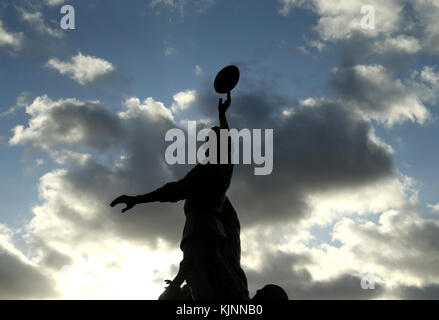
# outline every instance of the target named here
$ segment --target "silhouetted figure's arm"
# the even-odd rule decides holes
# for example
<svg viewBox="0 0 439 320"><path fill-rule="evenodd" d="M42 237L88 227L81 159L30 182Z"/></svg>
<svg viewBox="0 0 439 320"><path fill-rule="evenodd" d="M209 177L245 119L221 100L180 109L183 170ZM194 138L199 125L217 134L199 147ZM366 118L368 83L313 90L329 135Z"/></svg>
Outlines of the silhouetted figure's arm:
<svg viewBox="0 0 439 320"><path fill-rule="evenodd" d="M143 203L160 202L175 202L186 199L187 193L190 189L188 182L188 178L187 180L186 177L178 181L165 184L164 186L156 190L146 194L134 196L123 195L119 197L112 201L111 207L121 203L125 203L126 207L122 211L122 213L133 208L135 205Z"/></svg>
<svg viewBox="0 0 439 320"><path fill-rule="evenodd" d="M230 106L231 102L231 98L230 93L229 91L227 94L227 99L223 104L222 99L221 97L219 100L218 108L219 114L220 128L223 129L229 129L229 126L225 115L227 110Z"/></svg>

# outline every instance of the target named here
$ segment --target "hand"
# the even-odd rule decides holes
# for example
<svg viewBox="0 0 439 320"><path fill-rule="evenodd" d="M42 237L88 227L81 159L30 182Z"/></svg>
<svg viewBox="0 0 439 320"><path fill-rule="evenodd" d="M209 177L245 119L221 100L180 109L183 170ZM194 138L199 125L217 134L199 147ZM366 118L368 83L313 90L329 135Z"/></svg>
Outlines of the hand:
<svg viewBox="0 0 439 320"><path fill-rule="evenodd" d="M122 214L123 213L128 210L129 210L134 207L137 203L136 202L135 197L123 195L121 196L120 196L111 202L110 206L113 207L118 204L122 203L126 204L126 207L122 210Z"/></svg>
<svg viewBox="0 0 439 320"><path fill-rule="evenodd" d="M158 300L182 300L181 297L181 289L180 287L173 284L173 281L169 280L165 280L165 283L169 286L165 287L165 291L159 296Z"/></svg>
<svg viewBox="0 0 439 320"><path fill-rule="evenodd" d="M227 94L227 99L223 104L222 100L223 102L222 98L219 99L218 110L221 112L225 113L230 106L231 102L231 96L229 91Z"/></svg>

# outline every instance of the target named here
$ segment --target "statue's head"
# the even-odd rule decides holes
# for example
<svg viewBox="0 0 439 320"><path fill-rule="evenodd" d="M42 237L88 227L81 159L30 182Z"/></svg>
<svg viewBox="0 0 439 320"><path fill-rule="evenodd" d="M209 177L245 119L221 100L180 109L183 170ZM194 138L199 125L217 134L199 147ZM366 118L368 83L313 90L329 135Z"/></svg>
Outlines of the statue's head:
<svg viewBox="0 0 439 320"><path fill-rule="evenodd" d="M287 293L279 286L273 284L269 284L258 290L257 291L255 295L252 299L253 300L261 301L274 300L289 300Z"/></svg>

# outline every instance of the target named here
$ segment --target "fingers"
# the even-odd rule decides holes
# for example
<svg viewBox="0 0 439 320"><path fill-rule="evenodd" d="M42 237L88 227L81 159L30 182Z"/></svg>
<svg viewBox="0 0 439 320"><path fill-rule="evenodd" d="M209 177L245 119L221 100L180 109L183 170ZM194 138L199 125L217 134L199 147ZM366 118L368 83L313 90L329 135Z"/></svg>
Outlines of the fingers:
<svg viewBox="0 0 439 320"><path fill-rule="evenodd" d="M127 196L123 195L116 198L116 199L111 202L110 206L113 207L118 204L124 202L123 200L125 196L126 197Z"/></svg>
<svg viewBox="0 0 439 320"><path fill-rule="evenodd" d="M136 205L131 202L129 202L123 201L126 203L126 207L122 210L122 214L123 213L131 209Z"/></svg>

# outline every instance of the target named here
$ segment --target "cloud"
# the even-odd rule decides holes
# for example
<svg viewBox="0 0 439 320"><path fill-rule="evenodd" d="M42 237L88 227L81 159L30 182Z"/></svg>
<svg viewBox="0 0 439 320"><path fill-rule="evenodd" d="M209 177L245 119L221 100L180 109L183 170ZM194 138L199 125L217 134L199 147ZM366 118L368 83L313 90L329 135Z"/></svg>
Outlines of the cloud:
<svg viewBox="0 0 439 320"><path fill-rule="evenodd" d="M435 54L439 54L439 24L436 18L439 13L439 5L436 1L430 0L416 0L410 3L412 7L417 19L417 23L423 28L423 32L422 36L423 46L425 46L429 52Z"/></svg>
<svg viewBox="0 0 439 320"><path fill-rule="evenodd" d="M428 206L432 211L437 212L439 213L439 203L435 204L429 204Z"/></svg>
<svg viewBox="0 0 439 320"><path fill-rule="evenodd" d="M48 153L62 168L50 171L41 177L39 185L40 203L32 208L34 216L27 228L46 265L59 265L56 252L62 252L77 264L78 250L92 254L93 243L113 243L116 238L132 243L147 243L153 247L163 240L176 247L181 234L183 219L181 206L169 204L154 204L136 207L131 214L123 216L116 210L108 207L108 203L119 194L136 194L153 190L166 182L181 178L187 168L168 167L163 160L166 144L163 138L166 130L176 126L171 109L150 97L141 102L138 97L127 98L121 111L115 114L99 103L72 99L51 100L47 95L36 98L25 110L30 116L28 126L16 126L9 144L27 146ZM254 181L255 177L244 168L237 168L231 192L232 199L240 199L235 203L246 226L257 225L264 221L298 221L306 217L307 196L335 188L348 189L359 188L393 175L392 156L388 149L371 139L370 124L336 103L325 101L315 106L298 105L293 116L286 118L280 112L279 100L264 100L264 95L249 94L234 97L234 112L230 116L231 122L244 115L250 115L249 122L262 127L274 125L277 129L275 174L263 183L272 185L269 190ZM175 103L184 104L187 100L188 91L175 94ZM272 111L276 121L269 120ZM304 159L317 159L314 163Z"/></svg>
<svg viewBox="0 0 439 320"><path fill-rule="evenodd" d="M164 139L165 132L176 125L173 121L171 111L160 102L148 97L143 102L137 97L128 98L124 101L122 111L111 112L98 102L82 101L75 99L61 99L55 101L46 96L36 98L26 109L31 118L27 126L15 128L10 145L21 145L48 153L62 168L49 171L41 177L39 184L40 203L31 208L34 216L27 226L30 244L40 266L50 269L57 282L63 289L63 296L68 298L85 297L112 297L121 287L131 287L134 279L127 280L126 270L132 269L131 274L138 276L141 269L148 274L135 281L149 287L147 293L143 289L126 291L121 297L154 298L161 292L163 286L155 280L158 269L160 283L163 277L168 278L172 261L176 264L180 261L178 246L184 219L181 208L167 204L153 204L149 206L139 206L129 215L122 216L119 210L108 207L111 200L122 193L135 193L151 191L168 181L181 177L165 164L163 157L166 145ZM75 276L63 271L65 265L70 265ZM100 259L85 259L84 256L96 257L102 255ZM108 252L112 252L116 255L109 260ZM119 267L114 269L114 261L118 261Z"/></svg>
<svg viewBox="0 0 439 320"><path fill-rule="evenodd" d="M393 78L391 70L381 65L355 65L352 66L335 69L330 82L342 99L348 103L353 107L357 107L368 117L378 121L390 127L394 125L409 121L416 122L422 124L430 117L430 113L423 103L420 93L416 84L408 82L405 83L399 79Z"/></svg>
<svg viewBox="0 0 439 320"><path fill-rule="evenodd" d="M36 98L25 110L31 117L27 126L16 126L9 141L10 145L20 145L49 154L57 164L69 165L71 170L62 169L47 173L41 178L40 195L47 203L40 208L34 208L34 212L39 212L33 220L42 222L34 224L43 229L45 218L40 221L39 216L47 217L52 223L59 220L58 215L73 224L70 233L74 230L80 235L93 230L96 226L100 230L113 229L112 224L121 219L116 211L112 210L115 214L107 218L103 218L109 210L108 204L118 193L147 191L158 187L174 175L166 166L163 158L165 147L164 135L167 130L176 126L170 110L161 103L149 98L140 103L140 98L132 97L125 100L123 109L117 113L111 112L98 102L82 101L75 99L62 99L55 101L44 95ZM134 215L125 222L131 221L124 228L123 224L116 228L124 234L131 234L135 237L143 237L148 229L155 230L147 236L152 241L164 231L172 239L178 239L179 232L172 233L176 229L165 227L167 221L164 216L173 215L177 210L167 210L167 215L160 212L165 208L159 205L160 209L152 209L160 213L155 215ZM99 199L96 207L91 206L87 209L77 204L86 200L78 198L79 192L90 199ZM117 188L103 192L99 185L104 182ZM120 155L116 161L109 161L115 152ZM84 224L80 229L74 229L75 224ZM99 153L102 157L100 162L96 157ZM138 230L133 233L132 227ZM56 190L55 194L49 190ZM105 222L98 222L101 218Z"/></svg>
<svg viewBox="0 0 439 320"><path fill-rule="evenodd" d="M26 107L28 104L29 96L29 92L22 92L18 97L15 105L10 107L7 111L1 112L0 113L0 117L4 117L15 113L15 112L21 108Z"/></svg>
<svg viewBox="0 0 439 320"><path fill-rule="evenodd" d="M62 75L66 75L81 85L93 82L108 75L114 71L115 67L109 62L103 59L88 55L84 55L80 52L75 56L73 56L69 62L65 62L61 61L56 58L52 58L46 63L46 67L56 70Z"/></svg>
<svg viewBox="0 0 439 320"><path fill-rule="evenodd" d="M173 98L174 101L171 106L171 110L174 114L179 112L187 109L195 102L196 98L196 91L194 90L185 90L187 91L180 92L174 95Z"/></svg>
<svg viewBox="0 0 439 320"><path fill-rule="evenodd" d="M189 10L193 12L202 12L206 10L214 4L216 0L196 0L192 1L180 0L151 0L150 4L151 8L155 9L161 6L166 8L170 10L171 12L176 11L183 15L185 11Z"/></svg>
<svg viewBox="0 0 439 320"><path fill-rule="evenodd" d="M411 55L424 51L434 54L439 54L439 25L436 18L439 13L439 4L432 0L417 0L408 2L404 0L379 1L375 0L365 3L360 0L349 0L335 1L313 0L309 1L299 0L281 0L281 6L279 13L286 16L293 10L299 9L310 10L318 16L317 24L312 28L323 42L336 42L346 40L361 35L364 41L374 41L371 45L372 52L378 55L390 53L397 54L403 53ZM375 28L366 30L361 27L361 21L365 15L361 13L361 8L366 5L374 9Z"/></svg>
<svg viewBox="0 0 439 320"><path fill-rule="evenodd" d="M204 70L200 67L202 66L196 65L194 69L194 73L198 76L202 76L204 74Z"/></svg>
<svg viewBox="0 0 439 320"><path fill-rule="evenodd" d="M168 47L165 49L165 53L164 53L166 57L169 57L175 55L176 52L175 48L171 47Z"/></svg>
<svg viewBox="0 0 439 320"><path fill-rule="evenodd" d="M346 218L342 219L334 226L333 239L342 243L341 247L333 250L346 257L353 257L360 262L371 265L377 274L389 287L401 285L421 286L439 282L439 275L436 266L439 260L437 252L438 245L439 221L422 218L415 210L409 208L401 210L392 210L384 212L380 217L378 223L354 221Z"/></svg>
<svg viewBox="0 0 439 320"><path fill-rule="evenodd" d="M2 22L0 19L0 47L5 46L11 46L14 50L18 50L22 46L23 40L23 34L22 32L16 33L12 32L8 32L4 27Z"/></svg>
<svg viewBox="0 0 439 320"><path fill-rule="evenodd" d="M310 235L306 235L303 228L291 226L285 227L281 225L277 226L271 226L259 226L250 231L245 231L243 235L243 264L248 277L251 295L268 283L280 285L287 293L290 299L298 300L305 299L372 299L380 297L384 292L382 283L375 283L375 290L362 290L361 285L361 270L356 270L354 266L344 264L341 266L337 264L337 272L331 274L321 275L334 267L331 262L321 260L315 251L320 252L324 250L309 248ZM330 252L326 252L328 256L332 256ZM268 243L265 239L271 239Z"/></svg>
<svg viewBox="0 0 439 320"><path fill-rule="evenodd" d="M53 155L59 155L59 147L64 152L72 152L74 148L79 146L84 147L103 149L107 148L113 143L117 143L117 139L122 131L120 124L117 117L108 111L97 101L89 101L83 102L76 99L61 99L57 101L51 100L46 94L37 98L30 104L26 106L26 113L31 116L28 127L20 126L16 126L13 130L13 135L9 141L10 145L27 145L39 150L51 153Z"/></svg>
<svg viewBox="0 0 439 320"><path fill-rule="evenodd" d="M34 264L21 254L12 244L12 231L0 223L0 299L4 300L13 299L31 299L56 298L58 294L55 289L55 284L53 280L47 276Z"/></svg>
<svg viewBox="0 0 439 320"><path fill-rule="evenodd" d="M64 0L45 0L46 4L50 6L55 6L63 4L66 1Z"/></svg>
<svg viewBox="0 0 439 320"><path fill-rule="evenodd" d="M424 66L420 74L420 78L425 82L433 86L439 85L439 71L437 71L435 66Z"/></svg>
<svg viewBox="0 0 439 320"><path fill-rule="evenodd" d="M176 10L183 11L184 5L185 5L185 1L183 0L152 0L151 3L151 7L153 7L153 8L160 4L171 9L172 10Z"/></svg>
<svg viewBox="0 0 439 320"><path fill-rule="evenodd" d="M253 176L253 167L241 165L235 167L233 180L229 195L240 216L243 228L243 260L253 291L268 282L284 285L292 298L376 298L397 293L388 289L392 286L419 286L420 273L430 274L422 284L433 284L436 280L433 268L416 265L416 259L421 259L421 251L429 252L437 245L431 241L436 232L436 222L423 221L413 215L409 223L402 223L410 214L403 210L413 188L412 183L395 169L393 148L376 136L370 118L364 116L365 108L353 108L349 99L309 98L301 101L279 94L269 84L263 87L272 92L268 96L254 83L248 87L242 86L240 92L232 97L233 104L228 113L230 126L241 128L274 128L274 170L271 176ZM216 109L217 97L210 92L187 90L175 94L171 107L153 98L128 97L124 100L120 110L110 110L97 101L83 101L76 99L53 100L43 94L26 107L29 122L15 127L9 144L46 152L59 166L41 176L38 186L39 202L32 207L33 217L26 228L39 265L52 270L58 284L73 297L101 297L114 298L127 281L123 275L132 274L131 280L150 288L149 298L154 298L161 290L158 280L172 276L172 265L178 263L182 253L177 250L184 219L181 205L156 203L138 206L125 216L107 205L119 194L133 195L154 190L167 182L181 178L189 168L185 166L168 166L164 160L166 131L177 126L175 119L179 112L189 110L201 118L216 123ZM375 291L365 291L360 288L361 270L368 262L376 269L378 280ZM313 247L310 228L316 226L331 228L333 242ZM401 272L389 273L395 266L378 251L389 242L388 257L400 256ZM404 258L403 246L396 243L400 237L405 245L412 241L417 255ZM59 271L63 264L71 265L74 277ZM368 222L369 215L380 216L379 223ZM136 291L131 297L146 297L144 292ZM80 275L82 280L69 281ZM428 261L435 263L433 254ZM80 281L82 288L74 287ZM378 102L382 96L374 95ZM146 275L138 281L140 273ZM347 264L344 257L351 259Z"/></svg>
<svg viewBox="0 0 439 320"><path fill-rule="evenodd" d="M439 221L424 218L413 208L407 206L398 210L391 210L381 213L377 222L373 222L369 219L341 217L330 229L331 241L325 241L319 245L312 244L313 237L304 233L304 229L298 226L261 226L243 232L243 262L249 279L249 283L253 292L269 282L283 286L290 296L295 299L371 299L378 298L405 299L434 298L437 294L437 287L439 283L439 274L436 267L439 259L437 252L438 245ZM375 290L363 290L359 282L364 275L365 270L373 273L375 280Z"/></svg>
<svg viewBox="0 0 439 320"><path fill-rule="evenodd" d="M18 10L21 15L21 19L30 25L36 32L56 38L63 38L63 32L59 29L52 28L48 26L44 20L43 12L30 12L22 8L18 8Z"/></svg>
<svg viewBox="0 0 439 320"><path fill-rule="evenodd" d="M404 35L400 35L393 38L387 38L383 40L375 42L373 49L376 53L381 54L388 52L392 52L399 53L404 52L408 54L415 54L421 51L422 47L419 40L414 37Z"/></svg>
<svg viewBox="0 0 439 320"><path fill-rule="evenodd" d="M388 34L396 31L400 28L401 20L402 4L396 0L385 1L373 0L366 3L375 9L375 28L372 30L364 30L361 26L361 20L364 16L361 12L361 8L365 5L364 1L358 0L327 1L323 0L314 0L310 1L296 0L281 0L282 6L280 13L284 15L288 15L292 9L299 8L309 9L315 12L318 16L318 23L314 28L324 41L334 41L349 37L354 32L360 32L369 37L375 37L381 34Z"/></svg>
<svg viewBox="0 0 439 320"><path fill-rule="evenodd" d="M398 287L398 292L401 299L412 300L438 300L439 298L439 285L437 284L431 284L433 285L421 286L423 287L413 286L403 286L399 288Z"/></svg>
<svg viewBox="0 0 439 320"><path fill-rule="evenodd" d="M342 214L379 212L404 202L405 188L398 178L393 163L393 149L377 138L369 121L354 109L346 106L341 102L328 99L311 99L301 102L276 94L274 90L271 95L259 94L257 90L247 91L242 87L241 94L233 96L233 106L229 111L229 122L232 127L243 128L274 128L274 170L272 174L261 179L253 175L253 166L237 165L229 194L239 213L244 226L253 226L262 223L275 223L281 221L301 221L306 220L312 223L329 223L336 217ZM217 98L213 95L202 92L197 94L191 109L200 118L208 120L210 126L217 122L216 108L205 107L216 103ZM387 191L377 196L375 191L378 187ZM308 159L315 159L311 163Z"/></svg>

